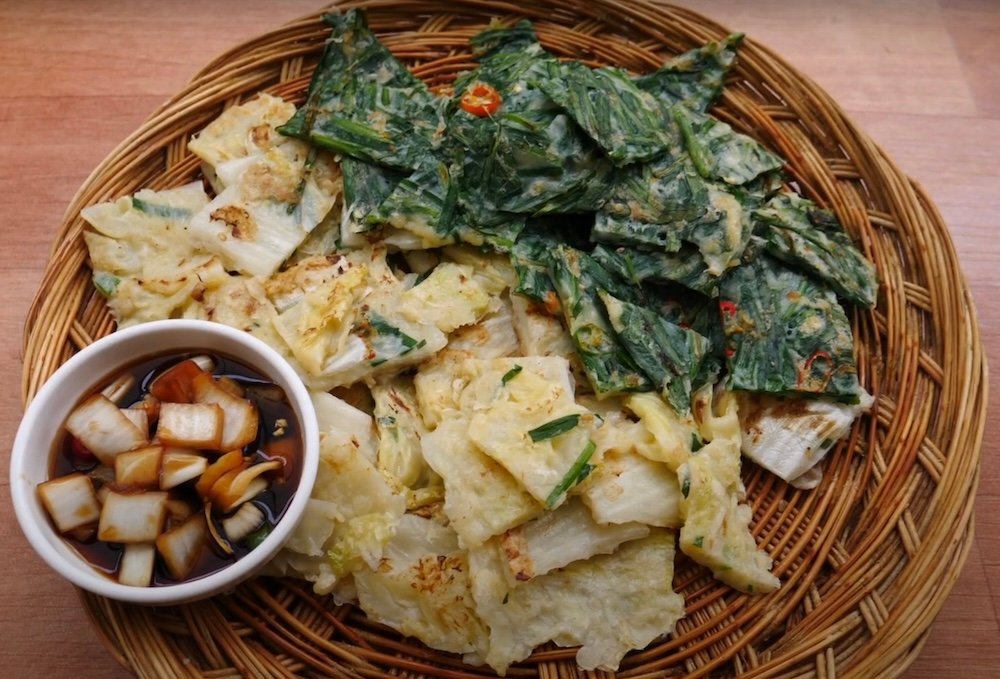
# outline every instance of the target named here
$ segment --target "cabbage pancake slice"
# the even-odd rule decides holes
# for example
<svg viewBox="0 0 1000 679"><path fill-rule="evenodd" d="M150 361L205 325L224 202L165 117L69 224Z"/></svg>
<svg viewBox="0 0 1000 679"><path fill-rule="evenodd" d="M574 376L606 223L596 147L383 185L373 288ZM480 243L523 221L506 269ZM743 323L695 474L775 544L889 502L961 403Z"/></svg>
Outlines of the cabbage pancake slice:
<svg viewBox="0 0 1000 679"><path fill-rule="evenodd" d="M446 348L419 366L413 380L421 418L428 430L433 430L445 421L459 415L459 400L462 390L467 385L469 378L461 373L462 364L471 357L468 352L451 350Z"/></svg>
<svg viewBox="0 0 1000 679"><path fill-rule="evenodd" d="M670 531L656 530L647 537L626 543L614 553L579 561L511 588L504 574L505 567L494 544L470 551L472 589L478 615L489 628L489 650L484 660L502 676L512 663L527 658L535 647L550 640L561 646L581 645L575 660L581 668L616 670L627 651L645 647L656 638L671 631L675 623L684 613L683 598L672 590L674 551L674 536Z"/></svg>
<svg viewBox="0 0 1000 679"><path fill-rule="evenodd" d="M414 379L422 419L428 428L432 429L453 416L466 416L474 411L475 403L488 403L494 396L495 390L503 384L503 377L518 366L530 366L533 370L547 379L560 385L567 392L573 391L573 384L567 370L568 364L566 360L558 357L532 356L486 360L478 360L471 352L447 349L421 365ZM478 382L482 391L466 390L472 380L489 372L493 376Z"/></svg>
<svg viewBox="0 0 1000 679"><path fill-rule="evenodd" d="M337 445L343 446L351 445L369 462L376 462L379 442L372 416L327 392L310 391L312 401L316 411L321 441L332 440Z"/></svg>
<svg viewBox="0 0 1000 679"><path fill-rule="evenodd" d="M547 312L543 307L521 295L511 295L511 301L513 316L513 325L521 355L530 356L558 356L571 360L577 359L571 338L558 318Z"/></svg>
<svg viewBox="0 0 1000 679"><path fill-rule="evenodd" d="M193 152L202 158L219 193L211 202L191 218L189 234L196 247L221 257L227 269L250 275L272 275L321 222L333 206L341 188L340 171L327 154L316 151L300 141L281 136L275 129L276 121L291 115L295 108L280 99L263 95L256 100L228 109L191 143ZM242 145L232 142L232 133L248 134L250 140Z"/></svg>
<svg viewBox="0 0 1000 679"><path fill-rule="evenodd" d="M401 294L401 314L411 322L431 322L443 332L450 333L460 327L474 323L486 313L490 304L490 295L475 278L473 267L466 265L444 262L434 268L421 283Z"/></svg>
<svg viewBox="0 0 1000 679"><path fill-rule="evenodd" d="M455 532L430 520L407 514L401 520L394 536L389 542L377 568L359 570L354 577L360 606L371 619L389 626L405 635L417 637L430 647L450 652L467 654L466 661L478 664L486 653L488 644L488 631L477 615L470 589L468 554L459 548Z"/></svg>
<svg viewBox="0 0 1000 679"><path fill-rule="evenodd" d="M399 492L405 494L408 510L412 511L427 507L426 511L439 515L444 497L443 481L424 460L420 439L426 434L416 401L412 378L404 375L397 375L392 377L380 379L371 387L371 395L374 402L374 417L378 433L376 465Z"/></svg>
<svg viewBox="0 0 1000 679"><path fill-rule="evenodd" d="M683 498L681 508L685 518L680 534L680 549L695 561L710 568L716 578L743 592L758 593L772 591L780 585L778 578L771 574L772 558L757 546L750 528L753 513L750 506L742 502L745 492L740 475L740 429L736 401L729 392L716 403L719 414L713 412L710 387L699 392L699 403L696 409L700 416L699 433L707 443L677 469Z"/></svg>
<svg viewBox="0 0 1000 679"><path fill-rule="evenodd" d="M517 357L489 360L474 359L464 352L446 351L420 368L414 380L417 400L425 425L434 431L423 436L421 442L424 458L433 470L443 478L446 493L444 511L465 547L475 546L540 514L552 492L572 469L587 443L584 427L573 427L575 431L560 450L561 458L547 439L549 456L533 459L527 453L535 443L528 433L535 424L528 414L515 424L521 447L495 459L476 443L475 438L490 445L498 441L500 423L488 415L497 404L512 401L511 410L520 407L521 399L538 398L536 417L540 424L548 415L538 413L582 413L583 409L572 402L572 384L567 360L557 357ZM486 424L475 428L470 421L479 416ZM534 492L521 483L522 477L533 481ZM555 497L554 505L563 501L565 489ZM519 476L511 472L504 462L509 463Z"/></svg>
<svg viewBox="0 0 1000 679"><path fill-rule="evenodd" d="M478 398L468 406L470 438L480 449L507 469L534 498L552 508L562 503L569 488L577 483L595 449L590 437L595 420L590 412L575 403L572 391L565 388L569 367L562 361L566 374L564 378L554 381L535 371L531 365L522 365L521 370L505 378L490 371L472 381L465 391L475 393Z"/></svg>
<svg viewBox="0 0 1000 679"><path fill-rule="evenodd" d="M237 166L239 162L264 153L287 142L287 138L276 132L276 127L282 124L296 112L295 106L277 97L262 93L253 99L239 105L229 107L189 141L187 149L202 160L202 171L209 180L216 193L221 193L227 185L218 174L220 167L227 174L225 170Z"/></svg>
<svg viewBox="0 0 1000 679"><path fill-rule="evenodd" d="M198 252L191 246L188 225L192 216L207 205L209 199L198 181L178 188L162 191L142 190L132 196L83 208L81 215L93 229L84 231L95 286L107 299L108 305L120 328L142 322L186 315L205 291L224 285L230 279L218 257L206 252Z"/></svg>
<svg viewBox="0 0 1000 679"><path fill-rule="evenodd" d="M600 461L579 488L579 494L595 521L601 524L624 524L636 522L653 526L678 528L682 523L679 507L681 500L680 488L675 471L664 463L650 458L649 448L656 445L656 441L642 423L629 420L621 410L604 415L604 424L594 434Z"/></svg>
<svg viewBox="0 0 1000 679"><path fill-rule="evenodd" d="M844 404L825 399L816 399L793 396L785 397L735 392L739 405L739 414L742 431L742 454L798 488L812 488L823 478L821 473L808 474L812 470L819 473L818 465L837 441L846 435L855 419L870 408L873 398L866 393L862 394L858 404Z"/></svg>
<svg viewBox="0 0 1000 679"><path fill-rule="evenodd" d="M326 439L321 447L321 459L316 485L312 497L337 504L339 514L326 554L335 575L341 577L366 565L373 568L378 565L385 543L390 539L405 508L405 498L394 490L382 474L352 446L339 445L331 439Z"/></svg>
<svg viewBox="0 0 1000 679"><path fill-rule="evenodd" d="M652 393L630 395L625 401L626 407L636 415L655 443L651 445L636 445L636 451L654 461L664 463L674 471L690 457L695 440L700 441L695 422L690 415L682 417L659 396Z"/></svg>
<svg viewBox="0 0 1000 679"><path fill-rule="evenodd" d="M450 335L448 349L465 352L476 359L492 359L519 354L519 343L513 327L513 314L510 301L502 298L493 298L490 303L497 308L487 314L476 324L465 326Z"/></svg>
<svg viewBox="0 0 1000 679"><path fill-rule="evenodd" d="M364 262L349 267L339 274L326 278L316 286L306 289L299 299L282 311L278 317L278 329L297 360L309 375L320 376L338 368L337 357L343 354L360 299L364 296L369 276L369 268Z"/></svg>
<svg viewBox="0 0 1000 679"><path fill-rule="evenodd" d="M381 380L371 387L371 393L374 404L374 418L378 433L377 467L401 489L411 489L425 486L439 480L426 464L423 458L420 441L426 431L420 418L412 381L400 376Z"/></svg>
<svg viewBox="0 0 1000 679"><path fill-rule="evenodd" d="M405 500L366 456L365 449L373 444L365 442L372 436L370 418L328 394L316 394L313 399L322 418L319 468L306 515L269 567L272 572L297 575L313 582L316 593L330 593L346 576L364 567L377 568L386 544L392 537L405 510ZM328 421L336 417L335 425Z"/></svg>
<svg viewBox="0 0 1000 679"><path fill-rule="evenodd" d="M591 558L595 555L612 553L622 543L647 536L650 531L649 526L636 522L612 524L600 524L595 521L586 505L575 498L557 508L508 531L499 538L499 545L503 558L507 563L511 586L545 574L574 562Z"/></svg>
<svg viewBox="0 0 1000 679"><path fill-rule="evenodd" d="M696 422L681 418L660 398L653 394L636 394L626 400L627 407L638 415L655 442L653 446L636 445L636 450L659 461L676 472L680 487L679 513L683 520L680 535L680 549L695 561L710 568L716 578L744 592L757 593L770 591L778 587L780 581L770 573L771 557L759 549L750 530L753 510L743 502L745 490L740 477L740 426L735 398L727 391L716 406L718 413L713 410L712 388L709 384L695 393L692 408Z"/></svg>
<svg viewBox="0 0 1000 679"><path fill-rule="evenodd" d="M434 355L448 344L446 333L476 322L490 309L490 299L468 266L443 262L430 276L409 289L387 265L384 248L372 248L352 252L343 257L348 262L329 275L314 279L298 296L286 291L284 297L294 301L282 310L278 318L278 330L305 372L304 378L311 387L324 389L351 384L365 378L397 373Z"/></svg>
<svg viewBox="0 0 1000 679"><path fill-rule="evenodd" d="M470 440L468 420L459 418L449 418L421 440L424 458L430 466L444 480L445 492L444 512L452 527L458 534L463 547L479 546L488 539L540 514L544 509L543 505L533 498L503 466L478 449Z"/></svg>

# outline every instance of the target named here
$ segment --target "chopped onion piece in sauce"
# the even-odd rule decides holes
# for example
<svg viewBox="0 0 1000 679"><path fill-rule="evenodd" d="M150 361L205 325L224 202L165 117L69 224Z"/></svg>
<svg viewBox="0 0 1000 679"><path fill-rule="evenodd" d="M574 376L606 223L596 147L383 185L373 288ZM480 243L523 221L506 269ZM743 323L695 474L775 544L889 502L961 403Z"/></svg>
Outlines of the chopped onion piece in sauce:
<svg viewBox="0 0 1000 679"><path fill-rule="evenodd" d="M248 502L241 505L237 511L231 516L226 518L222 521L222 527L228 539L234 542L240 542L245 538L263 525L265 521L265 516L262 510L253 503Z"/></svg>

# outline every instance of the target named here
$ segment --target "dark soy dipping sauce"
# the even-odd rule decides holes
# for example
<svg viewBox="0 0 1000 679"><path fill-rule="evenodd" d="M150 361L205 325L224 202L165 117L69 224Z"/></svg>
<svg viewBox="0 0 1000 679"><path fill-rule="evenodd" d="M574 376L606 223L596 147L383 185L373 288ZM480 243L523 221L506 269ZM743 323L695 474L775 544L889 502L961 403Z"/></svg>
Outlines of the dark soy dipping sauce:
<svg viewBox="0 0 1000 679"><path fill-rule="evenodd" d="M250 502L263 511L266 526L273 526L280 520L294 496L301 472L302 438L300 424L283 390L254 369L235 359L222 354L202 352L189 352L158 356L140 361L108 377L88 392L87 396L97 392L125 373L131 373L137 382L119 402L120 407L126 408L141 401L155 378L181 361L200 355L210 356L215 363L212 375L231 378L245 390L244 397L256 407L261 417L257 440L244 447L243 452L254 463L280 457L267 452L278 442L293 454L280 456L286 461L283 469L268 476L269 488ZM62 538L96 569L114 579L123 550L122 545L100 541L93 537L83 540L64 534ZM191 581L220 570L234 563L253 549L244 544L232 542L233 555L225 555L210 537L195 568L183 581ZM73 451L71 434L64 432L54 454L50 478L56 478L76 472L93 472L99 465L95 463L82 463ZM170 497L186 501L191 507L203 512L203 503L190 481L170 490ZM170 575L158 556L151 586L173 585L181 582ZM276 424L282 418L286 422L283 433L275 436ZM209 453L209 464L216 459ZM101 485L95 478L95 489ZM295 445L286 445L286 439Z"/></svg>

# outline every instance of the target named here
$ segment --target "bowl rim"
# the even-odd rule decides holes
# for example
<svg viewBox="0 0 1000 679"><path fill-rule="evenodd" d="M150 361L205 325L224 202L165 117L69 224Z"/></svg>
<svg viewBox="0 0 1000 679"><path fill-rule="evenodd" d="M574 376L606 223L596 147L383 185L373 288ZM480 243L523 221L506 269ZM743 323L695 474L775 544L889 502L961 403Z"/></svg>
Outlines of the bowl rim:
<svg viewBox="0 0 1000 679"><path fill-rule="evenodd" d="M73 355L50 376L25 409L12 445L9 472L11 498L21 531L39 556L55 571L76 586L101 596L132 603L155 605L177 604L204 598L232 588L264 566L286 541L303 516L316 479L319 456L319 430L312 399L302 380L288 361L269 345L248 333L216 322L194 319L164 319L130 326L100 338ZM254 361L235 355L281 385L300 422L302 441L302 464L296 491L273 531L255 549L233 563L205 576L171 585L140 587L121 584L102 574L72 548L52 525L36 496L37 483L25 476L34 423L44 418L46 408L69 383L66 379L85 369L90 362L124 345L134 344L139 339L164 331L192 336L190 343L180 342L174 351L198 350L208 336L237 345L256 357ZM77 402L96 385L81 384L74 387ZM65 544L67 550L59 550L53 544L53 537ZM169 348L145 354L170 353ZM224 347L210 350L226 354ZM76 563L70 563L69 554L75 555Z"/></svg>

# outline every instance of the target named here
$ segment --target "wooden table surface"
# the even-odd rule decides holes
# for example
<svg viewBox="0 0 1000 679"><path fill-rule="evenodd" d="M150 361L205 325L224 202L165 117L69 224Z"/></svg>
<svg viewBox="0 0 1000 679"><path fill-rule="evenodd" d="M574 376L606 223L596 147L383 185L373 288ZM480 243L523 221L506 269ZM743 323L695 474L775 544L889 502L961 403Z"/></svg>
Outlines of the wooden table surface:
<svg viewBox="0 0 1000 679"><path fill-rule="evenodd" d="M285 0L279 2L224 0L0 0L0 274L7 297L0 306L0 358L12 384L0 397L0 451L8 451L22 412L19 396L22 324L66 205L95 165L154 109L215 55L254 35L317 9L323 0ZM1000 3L995 0L846 0L842 2L770 0L684 0L680 2L771 47L829 91L902 168L924 185L946 218L978 307L987 355L1000 366L1000 311L994 303L1000 286L1000 156ZM52 573L31 550L16 525L9 499L8 452L0 453L0 655L0 677L127 677L100 645L72 588ZM1000 605L1000 419L993 417L987 426L977 507L976 538L961 576L933 626L925 647L904 677L1000 676Z"/></svg>

